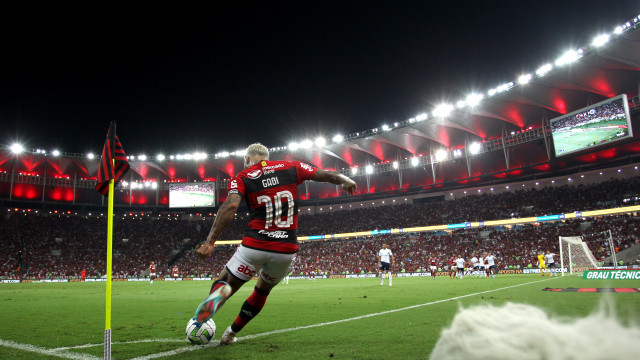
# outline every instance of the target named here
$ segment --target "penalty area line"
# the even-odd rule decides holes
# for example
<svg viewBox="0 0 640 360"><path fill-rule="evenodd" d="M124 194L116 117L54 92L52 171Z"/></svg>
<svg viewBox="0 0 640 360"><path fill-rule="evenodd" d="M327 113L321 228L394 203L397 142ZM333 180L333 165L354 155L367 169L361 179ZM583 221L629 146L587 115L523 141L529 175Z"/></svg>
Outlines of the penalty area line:
<svg viewBox="0 0 640 360"><path fill-rule="evenodd" d="M495 289L488 290L471 294L468 294L421 304L414 305L406 307L375 313L339 320L290 328L276 330L242 337L238 337L238 341L248 340L271 335L330 325L368 318L398 312L441 303L465 298L478 295L494 292L522 286L537 283L544 281L553 280L550 278L548 279L542 279ZM180 348L170 351L148 355L148 356L137 357L129 360L147 360L170 356L186 352L205 349L209 347L219 346L219 341L212 341L209 345L199 346L191 346Z"/></svg>

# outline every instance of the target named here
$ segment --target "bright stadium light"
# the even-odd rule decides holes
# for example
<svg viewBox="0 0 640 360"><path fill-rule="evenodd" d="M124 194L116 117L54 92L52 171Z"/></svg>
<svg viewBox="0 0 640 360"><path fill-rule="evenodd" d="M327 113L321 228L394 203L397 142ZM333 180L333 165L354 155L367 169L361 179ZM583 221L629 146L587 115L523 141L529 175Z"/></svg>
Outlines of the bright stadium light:
<svg viewBox="0 0 640 360"><path fill-rule="evenodd" d="M87 158L91 160L94 159L95 155L92 153L88 153L87 156Z"/></svg>
<svg viewBox="0 0 640 360"><path fill-rule="evenodd" d="M393 169L398 169L399 165L398 161L395 161L392 163Z"/></svg>
<svg viewBox="0 0 640 360"><path fill-rule="evenodd" d="M333 142L337 143L342 142L344 138L343 136L338 134L333 137Z"/></svg>
<svg viewBox="0 0 640 360"><path fill-rule="evenodd" d="M491 89L487 92L488 96L492 96L496 94L497 92L497 90L495 89Z"/></svg>
<svg viewBox="0 0 640 360"><path fill-rule="evenodd" d="M553 65L551 64L545 64L536 70L536 75L540 76L540 77L545 75L550 72L553 68Z"/></svg>
<svg viewBox="0 0 640 360"><path fill-rule="evenodd" d="M60 151L56 149L52 151L53 156L58 156L60 155Z"/></svg>
<svg viewBox="0 0 640 360"><path fill-rule="evenodd" d="M151 185L151 183L149 182L145 182L144 185L146 187L150 187Z"/></svg>
<svg viewBox="0 0 640 360"><path fill-rule="evenodd" d="M157 182L152 182L151 185L152 189L157 189Z"/></svg>
<svg viewBox="0 0 640 360"><path fill-rule="evenodd" d="M419 158L415 157L411 159L411 165L415 167L418 166L419 162Z"/></svg>
<svg viewBox="0 0 640 360"><path fill-rule="evenodd" d="M170 160L174 160L175 158L175 156L174 155L170 155Z"/></svg>
<svg viewBox="0 0 640 360"><path fill-rule="evenodd" d="M353 175L357 175L358 171L358 168L357 167L353 167L352 169L351 167L351 174Z"/></svg>
<svg viewBox="0 0 640 360"><path fill-rule="evenodd" d="M326 139L322 137L317 137L315 140L315 145L318 147L324 147L326 144Z"/></svg>
<svg viewBox="0 0 640 360"><path fill-rule="evenodd" d="M469 148L469 152L474 155L479 153L481 149L481 145L479 142L475 142L471 144L470 144Z"/></svg>
<svg viewBox="0 0 640 360"><path fill-rule="evenodd" d="M595 37L592 42L592 46L597 47L603 46L605 44L609 41L610 37L610 35L608 34L603 34Z"/></svg>
<svg viewBox="0 0 640 360"><path fill-rule="evenodd" d="M614 34L618 35L622 33L624 29L623 28L622 26L617 26L614 30Z"/></svg>
<svg viewBox="0 0 640 360"><path fill-rule="evenodd" d="M420 114L415 117L416 121L422 121L427 119L428 117L429 116L425 113L421 113L423 114Z"/></svg>
<svg viewBox="0 0 640 360"><path fill-rule="evenodd" d="M288 147L290 150L295 151L299 148L299 144L295 142L293 142L289 144Z"/></svg>
<svg viewBox="0 0 640 360"><path fill-rule="evenodd" d="M383 124L382 129L384 131L389 131L390 129L390 128L387 124Z"/></svg>
<svg viewBox="0 0 640 360"><path fill-rule="evenodd" d="M476 106L481 102L484 97L484 95L480 94L471 94L467 97L466 102L469 106Z"/></svg>
<svg viewBox="0 0 640 360"><path fill-rule="evenodd" d="M457 105L457 108L462 108L466 106L466 102L463 100L459 100L456 105Z"/></svg>
<svg viewBox="0 0 640 360"><path fill-rule="evenodd" d="M142 161L146 161L147 160L147 156L145 155L139 155L138 158L138 160Z"/></svg>
<svg viewBox="0 0 640 360"><path fill-rule="evenodd" d="M499 93L507 91L511 89L514 85L514 83L513 82L509 82L501 85L496 88L496 91Z"/></svg>
<svg viewBox="0 0 640 360"><path fill-rule="evenodd" d="M21 144L15 143L10 146L11 152L15 154L19 154L23 152L24 150L24 148Z"/></svg>
<svg viewBox="0 0 640 360"><path fill-rule="evenodd" d="M452 112L454 108L452 105L448 104L440 104L435 108L433 112L433 116L442 118L447 116Z"/></svg>
<svg viewBox="0 0 640 360"><path fill-rule="evenodd" d="M300 148L304 149L308 149L312 147L313 146L313 142L311 140L307 139L306 139L302 141L301 141L299 145Z"/></svg>
<svg viewBox="0 0 640 360"><path fill-rule="evenodd" d="M436 161L442 161L446 159L447 157L447 151L443 149L438 149L440 150L437 150L435 155Z"/></svg>
<svg viewBox="0 0 640 360"><path fill-rule="evenodd" d="M521 85L527 84L532 79L532 75L530 74L522 74L518 79L518 83Z"/></svg>
<svg viewBox="0 0 640 360"><path fill-rule="evenodd" d="M365 172L366 174L370 174L373 173L373 166L369 165L368 164L365 168Z"/></svg>
<svg viewBox="0 0 640 360"><path fill-rule="evenodd" d="M561 56L561 57L556 60L555 65L558 66L562 66L577 61L582 55L580 51L581 50L570 50L566 52Z"/></svg>
<svg viewBox="0 0 640 360"><path fill-rule="evenodd" d="M159 161L163 161L165 160L165 156L163 154L159 154L156 156L156 160Z"/></svg>

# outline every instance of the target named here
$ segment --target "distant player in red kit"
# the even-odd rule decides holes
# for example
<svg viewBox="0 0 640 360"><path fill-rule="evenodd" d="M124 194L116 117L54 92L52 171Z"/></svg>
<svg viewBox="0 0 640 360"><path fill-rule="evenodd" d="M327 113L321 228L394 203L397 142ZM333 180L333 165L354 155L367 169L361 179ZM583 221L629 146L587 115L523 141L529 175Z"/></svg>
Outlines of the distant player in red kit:
<svg viewBox="0 0 640 360"><path fill-rule="evenodd" d="M177 265L174 265L172 269L172 277L174 281L177 281L177 279L179 276L179 271Z"/></svg>
<svg viewBox="0 0 640 360"><path fill-rule="evenodd" d="M81 272L81 281L84 282L86 278L86 274L87 274L86 270L83 269Z"/></svg>
<svg viewBox="0 0 640 360"><path fill-rule="evenodd" d="M308 180L342 185L343 190L350 194L354 193L357 185L351 179L334 171L322 170L297 161L270 161L268 149L260 144L252 144L247 148L245 158L245 170L241 172L229 182L227 199L220 207L206 242L197 250L197 254L203 259L210 257L222 232L234 218L239 205L244 198L250 213L250 220L241 244L223 269L218 280L213 283L209 295L197 308L194 319L199 322L205 322L213 316L230 296L234 294L242 285L257 274L258 280L253 292L243 304L239 313L232 325L226 328L220 340L222 346L236 341L236 334L261 311L271 290L285 277L298 249L297 233L298 207L298 185Z"/></svg>
<svg viewBox="0 0 640 360"><path fill-rule="evenodd" d="M452 257L449 262L449 278L453 278L452 277L455 279L457 270L455 260L457 259L454 257Z"/></svg>
<svg viewBox="0 0 640 360"><path fill-rule="evenodd" d="M150 275L150 284L153 284L153 282L156 277L156 266L154 261L151 261L151 264L149 265Z"/></svg>
<svg viewBox="0 0 640 360"><path fill-rule="evenodd" d="M435 280L436 278L438 266L437 265L437 260L435 257L431 257L429 260L430 268L430 272L433 279Z"/></svg>

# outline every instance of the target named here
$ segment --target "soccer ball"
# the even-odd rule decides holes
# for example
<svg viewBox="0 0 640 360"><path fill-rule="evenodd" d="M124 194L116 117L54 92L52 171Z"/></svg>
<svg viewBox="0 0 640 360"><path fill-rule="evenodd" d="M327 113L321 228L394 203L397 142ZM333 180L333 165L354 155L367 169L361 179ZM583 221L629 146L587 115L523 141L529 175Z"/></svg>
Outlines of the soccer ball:
<svg viewBox="0 0 640 360"><path fill-rule="evenodd" d="M198 323L194 317L188 323L186 327L186 332L187 338L190 342L194 344L201 345L205 344L212 340L215 334L216 330L216 325L212 318L203 323Z"/></svg>

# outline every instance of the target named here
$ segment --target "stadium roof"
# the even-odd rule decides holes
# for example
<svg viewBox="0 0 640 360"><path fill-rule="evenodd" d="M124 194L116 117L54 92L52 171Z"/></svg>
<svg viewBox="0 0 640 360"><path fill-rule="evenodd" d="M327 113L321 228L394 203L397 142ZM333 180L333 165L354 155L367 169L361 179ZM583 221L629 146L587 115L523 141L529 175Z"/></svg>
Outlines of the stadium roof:
<svg viewBox="0 0 640 360"><path fill-rule="evenodd" d="M579 49L570 50L556 60L531 71L510 82L476 94L460 94L460 100L437 107L429 113L417 114L415 118L329 139L311 139L272 148L272 159L302 160L319 167L340 170L357 167L355 175L365 175L367 171L361 170L369 166L370 173L391 172L397 168L423 165L424 171L406 177L404 183L415 185L435 184L450 181L468 181L487 175L497 178L520 176L528 170L550 172L574 164L600 162L636 153L640 150L640 142L633 139L603 150L579 154L568 159L551 160L544 139L548 120L620 94L626 94L634 101L630 106L637 111L640 79L640 17L636 17L595 42ZM141 158L139 154L132 154L131 165L138 179L203 181L225 179L234 175L243 168L242 150L231 153L174 155L164 154L162 158L153 153ZM14 154L9 146L5 146L0 152L0 172L9 172L13 165L17 172L47 176L90 178L95 177L99 161L99 154L90 159L86 154L55 154L39 150L28 150L20 155L17 164L11 164ZM471 157L467 152L473 143L481 143L481 156ZM435 161L436 153L443 150L447 151L446 161ZM513 145L505 147L504 138ZM414 156L421 160L411 162Z"/></svg>

